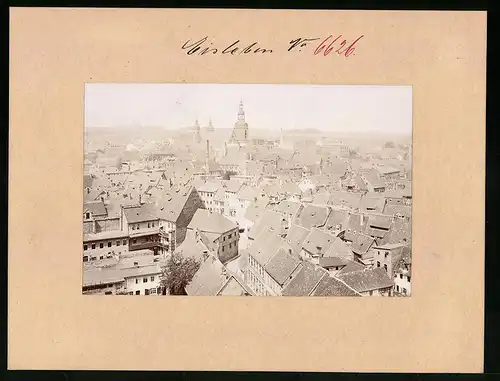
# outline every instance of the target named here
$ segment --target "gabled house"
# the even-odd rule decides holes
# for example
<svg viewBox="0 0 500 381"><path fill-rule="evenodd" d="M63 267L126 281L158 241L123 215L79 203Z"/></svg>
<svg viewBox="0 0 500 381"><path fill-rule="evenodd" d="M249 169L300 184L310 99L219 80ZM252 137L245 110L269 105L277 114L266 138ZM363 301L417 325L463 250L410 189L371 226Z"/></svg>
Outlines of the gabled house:
<svg viewBox="0 0 500 381"><path fill-rule="evenodd" d="M227 269L221 261L214 256L210 255L204 260L192 279L185 289L187 296L252 296L253 292L242 282Z"/></svg>
<svg viewBox="0 0 500 381"><path fill-rule="evenodd" d="M364 265L371 266L373 263L373 252L369 249L375 244L375 239L362 233L358 233L355 237L352 243L351 248L353 252L354 256L354 260Z"/></svg>
<svg viewBox="0 0 500 381"><path fill-rule="evenodd" d="M391 296L393 291L394 283L393 279L389 278L386 272L381 268L367 268L362 270L341 274L337 274L335 277L363 296Z"/></svg>
<svg viewBox="0 0 500 381"><path fill-rule="evenodd" d="M369 192L375 192L380 193L385 191L386 185L384 180L379 177L378 173L374 170L371 170L367 172L360 175L365 184Z"/></svg>
<svg viewBox="0 0 500 381"><path fill-rule="evenodd" d="M169 251L173 252L177 246L181 244L184 240L188 226L197 210L204 208L204 204L195 188L191 186L177 187L167 190L163 195L162 199L157 200L155 204L157 214L159 221L159 225L167 235L166 239L169 245Z"/></svg>
<svg viewBox="0 0 500 381"><path fill-rule="evenodd" d="M324 257L337 238L334 236L327 233L316 228L312 228L310 233L303 242L301 256L305 259L315 264L318 264L320 258Z"/></svg>
<svg viewBox="0 0 500 381"><path fill-rule="evenodd" d="M318 206L309 204L304 206L297 215L293 223L301 226L307 229L311 229L313 227L323 227L326 223L331 210L327 207Z"/></svg>
<svg viewBox="0 0 500 381"><path fill-rule="evenodd" d="M393 279L394 275L396 262L397 264L402 257L402 255L405 245L399 243L397 244L373 245L372 249L373 253L374 267L383 268L386 272L389 277Z"/></svg>
<svg viewBox="0 0 500 381"><path fill-rule="evenodd" d="M205 209L198 209L195 213L187 228L189 230L193 230L199 234L204 244L217 255L217 257L222 263L226 263L239 255L238 247L239 241L239 230L236 224L221 214L211 212Z"/></svg>
<svg viewBox="0 0 500 381"><path fill-rule="evenodd" d="M129 238L129 251L148 249L153 251L155 255L163 254L169 251L169 243L163 229L160 226L160 220L157 213L156 205L152 204L141 204L143 205L122 206L121 211L121 219L122 225L121 230L128 232Z"/></svg>

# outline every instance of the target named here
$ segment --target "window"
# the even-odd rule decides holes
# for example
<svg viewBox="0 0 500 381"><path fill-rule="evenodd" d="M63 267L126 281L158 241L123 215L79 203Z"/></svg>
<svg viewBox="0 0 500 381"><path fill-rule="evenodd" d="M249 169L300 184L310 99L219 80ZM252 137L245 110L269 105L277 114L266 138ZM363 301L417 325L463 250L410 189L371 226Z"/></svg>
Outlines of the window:
<svg viewBox="0 0 500 381"><path fill-rule="evenodd" d="M143 283L144 283L148 282L148 278L146 277L143 278Z"/></svg>
<svg viewBox="0 0 500 381"><path fill-rule="evenodd" d="M97 259L95 256L92 256L91 259L93 261Z"/></svg>
<svg viewBox="0 0 500 381"><path fill-rule="evenodd" d="M388 256L388 252L385 253L385 257L387 260Z"/></svg>
<svg viewBox="0 0 500 381"><path fill-rule="evenodd" d="M112 247L112 243L110 240L108 243L108 247Z"/></svg>
<svg viewBox="0 0 500 381"><path fill-rule="evenodd" d="M233 234L229 234L228 239L231 239L232 235Z"/></svg>
<svg viewBox="0 0 500 381"><path fill-rule="evenodd" d="M139 283L139 279L135 279L135 283L138 284Z"/></svg>
<svg viewBox="0 0 500 381"><path fill-rule="evenodd" d="M88 256L83 256L83 262L88 262Z"/></svg>
<svg viewBox="0 0 500 381"><path fill-rule="evenodd" d="M156 294L157 292L156 288L153 288L149 290L150 292L150 294Z"/></svg>
<svg viewBox="0 0 500 381"><path fill-rule="evenodd" d="M104 256L100 256L100 260L103 260L104 258Z"/></svg>
<svg viewBox="0 0 500 381"><path fill-rule="evenodd" d="M399 292L399 285L396 285L396 291Z"/></svg>
<svg viewBox="0 0 500 381"><path fill-rule="evenodd" d="M400 279L403 279L403 275L401 273L400 275Z"/></svg>
<svg viewBox="0 0 500 381"><path fill-rule="evenodd" d="M90 214L88 211L85 216L86 216L86 219L90 219Z"/></svg>
<svg viewBox="0 0 500 381"><path fill-rule="evenodd" d="M387 264L384 264L384 268L386 272L387 270Z"/></svg>
<svg viewBox="0 0 500 381"><path fill-rule="evenodd" d="M148 224L148 228L150 228L151 227L149 222Z"/></svg>
<svg viewBox="0 0 500 381"><path fill-rule="evenodd" d="M96 248L96 244L94 242L91 247L93 248L91 249L95 249Z"/></svg>
<svg viewBox="0 0 500 381"><path fill-rule="evenodd" d="M134 294L133 291L132 291L127 294L129 295L133 295Z"/></svg>
<svg viewBox="0 0 500 381"><path fill-rule="evenodd" d="M116 246L120 246L121 241L120 243L119 239L117 242L116 240Z"/></svg>
<svg viewBox="0 0 500 381"><path fill-rule="evenodd" d="M126 245L127 244L127 240L123 240L123 245Z"/></svg>
<svg viewBox="0 0 500 381"><path fill-rule="evenodd" d="M106 290L105 295L112 295L112 292L111 291L107 291Z"/></svg>
<svg viewBox="0 0 500 381"><path fill-rule="evenodd" d="M153 276L151 276L150 280L152 283L155 279L155 277Z"/></svg>
<svg viewBox="0 0 500 381"><path fill-rule="evenodd" d="M137 239L133 239L132 243L135 244L137 243Z"/></svg>
<svg viewBox="0 0 500 381"><path fill-rule="evenodd" d="M88 248L88 246L85 244L83 247L85 252Z"/></svg>
<svg viewBox="0 0 500 381"><path fill-rule="evenodd" d="M229 243L229 249L233 246L231 245L233 244Z"/></svg>
<svg viewBox="0 0 500 381"><path fill-rule="evenodd" d="M377 261L377 267L380 267L380 263L381 262Z"/></svg>
<svg viewBox="0 0 500 381"><path fill-rule="evenodd" d="M370 296L374 295L373 294L373 290L370 290L369 293Z"/></svg>
<svg viewBox="0 0 500 381"><path fill-rule="evenodd" d="M226 239L225 235L223 238L223 241L227 240Z"/></svg>
<svg viewBox="0 0 500 381"><path fill-rule="evenodd" d="M103 249L104 245L101 241L100 246L101 249L102 247Z"/></svg>
<svg viewBox="0 0 500 381"><path fill-rule="evenodd" d="M403 294L407 295L405 294L407 294L407 290L406 289L402 287L401 289L402 289Z"/></svg>
<svg viewBox="0 0 500 381"><path fill-rule="evenodd" d="M411 278L410 276L407 276L407 281L410 282Z"/></svg>
<svg viewBox="0 0 500 381"><path fill-rule="evenodd" d="M225 247L223 245L222 247L222 251L224 252L225 251Z"/></svg>
<svg viewBox="0 0 500 381"><path fill-rule="evenodd" d="M152 223L152 227L155 227L155 223L153 221Z"/></svg>
<svg viewBox="0 0 500 381"><path fill-rule="evenodd" d="M140 295L140 290L137 290L135 293L135 295Z"/></svg>
<svg viewBox="0 0 500 381"><path fill-rule="evenodd" d="M150 291L149 289L145 289L145 295L149 295Z"/></svg>

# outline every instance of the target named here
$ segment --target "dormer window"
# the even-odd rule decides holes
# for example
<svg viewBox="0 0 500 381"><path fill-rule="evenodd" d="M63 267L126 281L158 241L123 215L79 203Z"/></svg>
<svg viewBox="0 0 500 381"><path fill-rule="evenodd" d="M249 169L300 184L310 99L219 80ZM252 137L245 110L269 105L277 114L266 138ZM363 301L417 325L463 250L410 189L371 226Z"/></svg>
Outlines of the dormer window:
<svg viewBox="0 0 500 381"><path fill-rule="evenodd" d="M85 217L86 219L90 219L90 213L88 212L86 212Z"/></svg>

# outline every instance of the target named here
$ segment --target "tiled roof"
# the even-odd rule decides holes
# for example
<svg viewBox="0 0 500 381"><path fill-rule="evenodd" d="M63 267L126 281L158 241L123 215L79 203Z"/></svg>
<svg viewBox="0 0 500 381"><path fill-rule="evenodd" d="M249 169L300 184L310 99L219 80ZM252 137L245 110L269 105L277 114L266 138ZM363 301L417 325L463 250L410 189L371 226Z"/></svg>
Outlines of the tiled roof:
<svg viewBox="0 0 500 381"><path fill-rule="evenodd" d="M83 187L86 188L91 188L94 178L90 175L84 175L83 178Z"/></svg>
<svg viewBox="0 0 500 381"><path fill-rule="evenodd" d="M330 193L324 192L323 193L319 193L314 195L313 198L313 203L319 205L325 205L327 204L330 197Z"/></svg>
<svg viewBox="0 0 500 381"><path fill-rule="evenodd" d="M198 192L208 192L213 193L215 192L222 186L220 182L205 181L196 182L194 185Z"/></svg>
<svg viewBox="0 0 500 381"><path fill-rule="evenodd" d="M144 204L139 207L125 208L124 211L125 216L128 223L136 223L156 220L158 219L156 207L154 204Z"/></svg>
<svg viewBox="0 0 500 381"><path fill-rule="evenodd" d="M303 249L313 254L317 254L319 250L323 255L329 250L333 243L337 238L334 236L327 233L316 228L313 228L308 236L307 236L302 245Z"/></svg>
<svg viewBox="0 0 500 381"><path fill-rule="evenodd" d="M361 212L376 211L374 212L382 213L385 203L385 198L383 197L368 197L364 196L360 201L359 208Z"/></svg>
<svg viewBox="0 0 500 381"><path fill-rule="evenodd" d="M289 201L282 201L277 204L271 205L269 205L270 208L275 211L287 216L295 216L299 210L301 206L301 202Z"/></svg>
<svg viewBox="0 0 500 381"><path fill-rule="evenodd" d="M218 292L229 279L231 275L220 261L213 256L209 256L201 265L191 281L185 288L186 292L189 296L215 296Z"/></svg>
<svg viewBox="0 0 500 381"><path fill-rule="evenodd" d="M348 297L357 296L355 297L361 296L360 294L341 281L332 277L324 276L320 281L315 289L311 295L312 296L344 296Z"/></svg>
<svg viewBox="0 0 500 381"><path fill-rule="evenodd" d="M180 245L176 247L175 251L181 254L185 257L191 257L196 260L201 261L203 257L204 252L209 252L205 245L196 239L195 232L191 230L187 230L186 235L184 241Z"/></svg>
<svg viewBox="0 0 500 381"><path fill-rule="evenodd" d="M412 210L411 206L403 205L391 204L387 204L382 212L386 215L393 216L397 215L401 215L403 217L411 217L412 211Z"/></svg>
<svg viewBox="0 0 500 381"><path fill-rule="evenodd" d="M233 193L237 193L241 188L243 184L241 182L234 179L229 179L231 180L223 180L222 183L225 190L225 191Z"/></svg>
<svg viewBox="0 0 500 381"><path fill-rule="evenodd" d="M330 210L326 207L317 206L313 205L306 205L301 211L299 215L295 219L294 223L299 225L305 228L310 229L313 227L320 227L325 224L329 214Z"/></svg>
<svg viewBox="0 0 500 381"><path fill-rule="evenodd" d="M298 225L292 224L288 230L287 235L285 239L286 243L291 247L294 254L297 255L301 252L303 243L306 238L309 234L310 230L304 228Z"/></svg>
<svg viewBox="0 0 500 381"><path fill-rule="evenodd" d="M372 170L363 174L364 180L366 182L367 182L373 186L374 188L385 187L385 182L381 179L379 177L376 171Z"/></svg>
<svg viewBox="0 0 500 381"><path fill-rule="evenodd" d="M300 263L298 259L293 257L287 253L284 249L279 249L274 255L268 262L265 266L265 270L278 284L283 285Z"/></svg>
<svg viewBox="0 0 500 381"><path fill-rule="evenodd" d="M386 272L383 268L370 268L359 271L352 272L345 274L338 275L336 276L350 287L358 292L365 292L374 290L379 289L391 287L394 283L393 279L389 278Z"/></svg>
<svg viewBox="0 0 500 381"><path fill-rule="evenodd" d="M300 189L295 183L290 182L286 182L282 184L280 188L280 193L285 193L293 195L299 195L302 193Z"/></svg>
<svg viewBox="0 0 500 381"><path fill-rule="evenodd" d="M100 216L107 215L107 211L104 202L100 201L95 201L93 202L85 202L83 205L83 209L84 213L87 211L91 212L94 216Z"/></svg>
<svg viewBox="0 0 500 381"><path fill-rule="evenodd" d="M156 206L157 214L159 218L167 221L176 222L180 215L188 199L191 194L191 192L195 191L193 187L189 186L183 187L177 187L170 189L165 190L161 190L161 199L156 199Z"/></svg>
<svg viewBox="0 0 500 381"><path fill-rule="evenodd" d="M245 218L249 220L254 222L254 223L260 219L264 213L265 209L268 204L269 201L267 197L261 197L263 198L259 198L255 203L250 204L245 213Z"/></svg>
<svg viewBox="0 0 500 381"><path fill-rule="evenodd" d="M254 202L254 199L258 197L258 192L255 188L245 185L243 185L240 189L237 194L237 198L244 200L250 201Z"/></svg>
<svg viewBox="0 0 500 381"><path fill-rule="evenodd" d="M392 216L380 215L368 215L368 219L367 226L375 228L383 229L387 230L391 227L393 220Z"/></svg>
<svg viewBox="0 0 500 381"><path fill-rule="evenodd" d="M377 240L377 244L381 245L389 243L397 243L404 242L408 244L411 243L411 222L407 222L401 219L395 219L388 233L381 239Z"/></svg>
<svg viewBox="0 0 500 381"><path fill-rule="evenodd" d="M117 266L106 267L102 268L90 267L83 271L83 286L88 286L92 285L116 283L121 282L130 277L137 277L141 276L161 274L161 267L155 263L136 267L137 266L133 266L125 268L121 268Z"/></svg>
<svg viewBox="0 0 500 381"><path fill-rule="evenodd" d="M346 228L348 221L349 216L347 212L348 211L340 210L331 210L325 225L325 229L329 230L334 229L335 229L337 225L340 225L340 229L342 230Z"/></svg>
<svg viewBox="0 0 500 381"><path fill-rule="evenodd" d="M318 261L319 266L326 268L329 267L334 267L345 266L348 262L349 261L344 258L339 257L335 257L331 256L333 257L323 257L319 258L319 263Z"/></svg>
<svg viewBox="0 0 500 381"><path fill-rule="evenodd" d="M323 269L306 262L303 262L299 265L303 267L298 272L282 291L282 296L309 296L322 277L328 276L327 272Z"/></svg>
<svg viewBox="0 0 500 381"><path fill-rule="evenodd" d="M355 209L359 207L360 202L361 198L361 194L343 191L332 191L328 203L335 206L346 206L350 208Z"/></svg>
<svg viewBox="0 0 500 381"><path fill-rule="evenodd" d="M371 237L361 233L358 233L352 243L352 251L357 254L363 254L367 253L371 246L374 244L375 240Z"/></svg>
<svg viewBox="0 0 500 381"><path fill-rule="evenodd" d="M350 273L352 272L359 271L365 269L365 266L357 262L353 261L347 261L347 262L344 268L341 269L337 274L337 275Z"/></svg>
<svg viewBox="0 0 500 381"><path fill-rule="evenodd" d="M265 229L272 229L278 234L282 234L285 232L284 228L286 224L286 218L281 214L277 212L270 210L265 210L261 218L252 227L248 233L248 238L254 239Z"/></svg>
<svg viewBox="0 0 500 381"><path fill-rule="evenodd" d="M324 256L327 257L336 257L351 258L353 257L353 253L351 249L344 241L337 237L336 238L333 243L325 254Z"/></svg>
<svg viewBox="0 0 500 381"><path fill-rule="evenodd" d="M265 266L267 263L282 245L284 240L276 234L276 232L266 229L260 233L260 234L247 250L248 254L252 255L255 260L263 266Z"/></svg>
<svg viewBox="0 0 500 381"><path fill-rule="evenodd" d="M212 213L205 209L198 209L195 213L189 225L188 224L188 229L197 229L203 232L207 232L223 234L237 228L236 224L222 215L218 213Z"/></svg>

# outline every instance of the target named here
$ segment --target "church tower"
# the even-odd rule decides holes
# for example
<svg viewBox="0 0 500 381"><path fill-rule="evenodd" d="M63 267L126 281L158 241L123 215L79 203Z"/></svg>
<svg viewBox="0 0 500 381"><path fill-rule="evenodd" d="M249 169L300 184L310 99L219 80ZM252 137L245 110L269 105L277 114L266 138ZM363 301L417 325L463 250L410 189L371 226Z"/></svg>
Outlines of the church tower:
<svg viewBox="0 0 500 381"><path fill-rule="evenodd" d="M248 141L248 125L245 120L245 113L242 100L241 99L239 106L237 120L234 126L233 131L229 140L229 144L234 144L245 145Z"/></svg>
<svg viewBox="0 0 500 381"><path fill-rule="evenodd" d="M211 118L209 118L209 123L207 129L208 132L214 132L214 126L213 126Z"/></svg>
<svg viewBox="0 0 500 381"><path fill-rule="evenodd" d="M198 120L199 119L196 119L195 124L192 128L191 131L193 138L193 139L196 143L200 143L201 141L200 126Z"/></svg>

